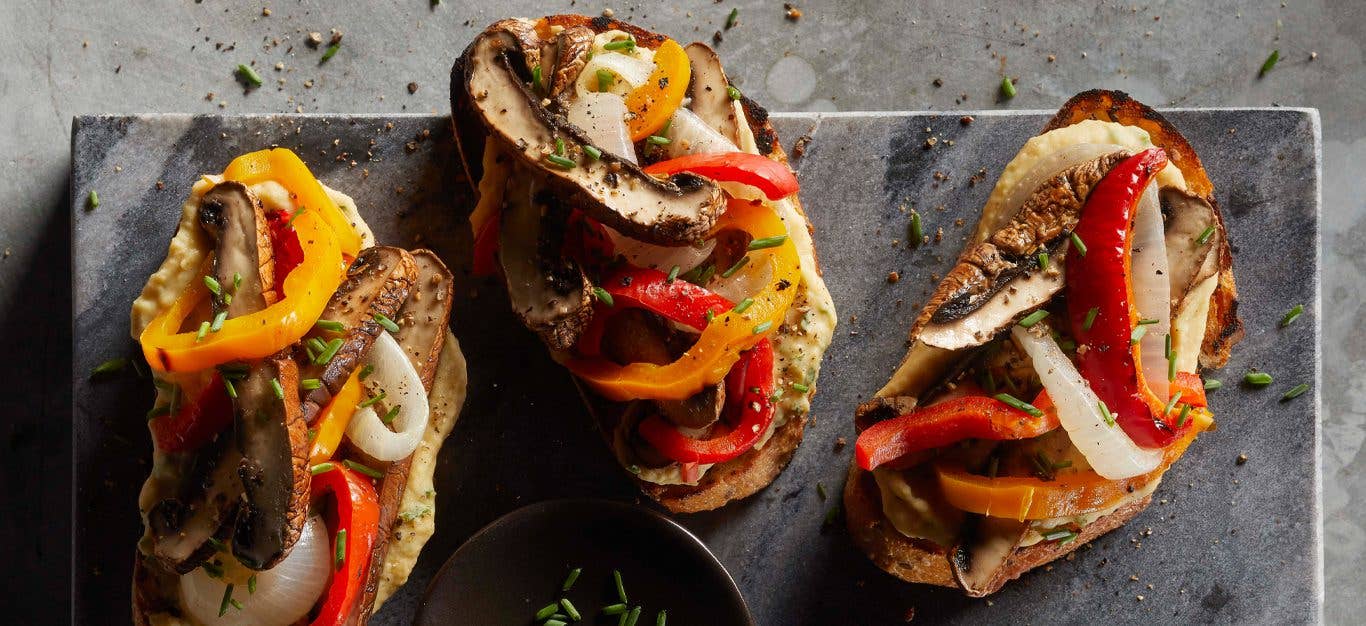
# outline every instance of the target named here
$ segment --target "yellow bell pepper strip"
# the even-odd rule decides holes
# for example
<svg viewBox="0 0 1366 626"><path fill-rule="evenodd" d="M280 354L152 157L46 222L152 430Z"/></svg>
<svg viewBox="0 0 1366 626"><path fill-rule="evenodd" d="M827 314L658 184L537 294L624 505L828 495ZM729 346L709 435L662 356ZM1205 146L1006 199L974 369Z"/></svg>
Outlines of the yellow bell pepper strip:
<svg viewBox="0 0 1366 626"><path fill-rule="evenodd" d="M310 455L310 465L314 465L331 459L338 447L358 404L362 400L363 388L359 378L359 368L351 374L342 387L321 412L315 425L316 433Z"/></svg>
<svg viewBox="0 0 1366 626"><path fill-rule="evenodd" d="M666 39L654 51L655 69L644 83L632 90L626 97L627 110L635 115L626 120L632 141L640 141L658 131L675 113L684 99L691 76L691 66L683 47L671 39Z"/></svg>
<svg viewBox="0 0 1366 626"><path fill-rule="evenodd" d="M1150 473L1122 480L1107 480L1090 470L1060 474L1048 481L1033 477L990 477L970 473L960 464L941 462L934 466L944 498L954 507L968 512L1023 521L1075 516L1115 506L1126 496L1160 478L1194 440L1197 434L1212 425L1212 413L1199 407L1190 412L1191 428L1165 450L1165 457L1161 465Z"/></svg>
<svg viewBox="0 0 1366 626"><path fill-rule="evenodd" d="M795 296L800 279L799 257L782 221L768 206L755 202L732 200L727 210L718 221L715 231L738 229L749 233L753 238L750 251L751 263L767 263L771 271L770 283L752 297L752 303L740 313L733 309L716 316L706 327L696 343L674 362L663 365L642 362L620 365L604 358L569 357L566 363L568 369L598 393L615 402L636 399L684 400L707 386L721 381L740 358L740 353L753 347L770 332L780 325Z"/></svg>
<svg viewBox="0 0 1366 626"><path fill-rule="evenodd" d="M356 257L362 246L361 237L354 226L325 192L321 184L297 155L287 148L273 148L245 154L234 159L223 173L224 178L249 185L272 180L284 186L290 193L296 205L295 211L320 213L324 222L331 228L343 254L350 258Z"/></svg>
<svg viewBox="0 0 1366 626"><path fill-rule="evenodd" d="M153 320L142 333L140 341L147 363L158 372L203 370L229 361L261 358L275 353L299 340L314 324L344 275L345 268L337 230L326 220L327 210L297 210L293 224L304 253L303 262L283 280L283 298L261 311L227 320L218 331L200 335L197 331L181 332L186 320L210 294L202 281L194 279L168 310ZM271 150L293 158L275 157L269 162L281 164L281 173L277 177L264 169L267 165L259 152L241 156L230 165L225 175L242 176L251 181L277 180L294 194L302 206L319 206L317 196L322 195L321 188L298 159L286 150ZM343 225L357 246L360 241L348 224Z"/></svg>

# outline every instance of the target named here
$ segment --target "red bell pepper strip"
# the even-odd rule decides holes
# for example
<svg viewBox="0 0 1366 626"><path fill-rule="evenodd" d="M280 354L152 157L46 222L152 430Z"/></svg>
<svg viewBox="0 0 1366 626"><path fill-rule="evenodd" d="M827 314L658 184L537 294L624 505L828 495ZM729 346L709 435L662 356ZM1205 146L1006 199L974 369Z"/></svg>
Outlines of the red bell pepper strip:
<svg viewBox="0 0 1366 626"><path fill-rule="evenodd" d="M1066 291L1072 335L1082 347L1076 354L1079 371L1131 439L1140 447L1163 448L1178 439L1189 423L1180 428L1166 422L1161 414L1165 403L1150 390L1140 366L1140 343L1130 340L1140 317L1135 306L1131 269L1132 225L1136 208L1145 187L1168 162L1165 152L1159 148L1149 148L1119 163L1091 190L1074 233L1086 245L1084 255L1074 245L1067 257ZM1093 309L1097 312L1088 326L1087 319Z"/></svg>
<svg viewBox="0 0 1366 626"><path fill-rule="evenodd" d="M730 431L703 441L688 437L659 415L650 415L639 424L640 435L664 456L680 463L712 464L731 460L751 449L767 431L772 422L775 408L770 398L774 391L773 352L771 342L766 337L752 348L746 351L727 376L727 390L740 388L743 392L738 398L739 414Z"/></svg>
<svg viewBox="0 0 1366 626"><path fill-rule="evenodd" d="M1194 408L1207 407L1208 404L1203 381L1198 374L1191 372L1176 372L1175 380L1170 383L1169 389L1171 394L1181 393L1179 404L1188 404Z"/></svg>
<svg viewBox="0 0 1366 626"><path fill-rule="evenodd" d="M799 184L795 175L786 164L755 154L740 152L724 152L722 153L692 154L652 164L644 168L646 174L668 176L685 171L720 182L734 182L758 188L769 200L778 200L799 191Z"/></svg>
<svg viewBox="0 0 1366 626"><path fill-rule="evenodd" d="M565 231L566 235L562 245L561 254L576 261L583 266L591 268L602 268L615 259L614 246L603 225L589 217L579 209L572 209L566 223Z"/></svg>
<svg viewBox="0 0 1366 626"><path fill-rule="evenodd" d="M501 214L494 214L486 219L477 232L473 244L472 272L477 276L491 276L497 272L496 252L498 248Z"/></svg>
<svg viewBox="0 0 1366 626"><path fill-rule="evenodd" d="M206 386L199 390L192 401L185 402L183 397L176 407L174 415L163 415L152 419L150 425L158 450L170 453L184 452L198 448L229 427L233 416L233 405L224 385L220 374L215 372Z"/></svg>
<svg viewBox="0 0 1366 626"><path fill-rule="evenodd" d="M282 285L286 276L304 260L304 253L297 234L290 222L291 214L283 211L273 211L267 214L267 219L272 246L274 262L274 279L277 286Z"/></svg>
<svg viewBox="0 0 1366 626"><path fill-rule="evenodd" d="M966 439L1011 440L1037 437L1059 427L1059 420L1051 402L1046 402L1046 391L1035 404L1045 415L1036 417L992 397L966 396L916 409L908 414L873 424L859 435L856 445L856 458L861 468L871 470L918 452L944 447Z"/></svg>
<svg viewBox="0 0 1366 626"><path fill-rule="evenodd" d="M708 325L707 312L718 315L733 308L733 302L705 288L683 280L669 280L666 273L652 269L630 267L611 276L602 284L602 288L613 297L614 306L625 306L646 309L672 321L700 330Z"/></svg>
<svg viewBox="0 0 1366 626"><path fill-rule="evenodd" d="M356 606L356 601L361 597L373 546L378 534L379 513L378 496L369 479L338 464L331 469L313 476L311 482L311 497L313 501L330 496L335 497L337 522L333 535L334 574L324 594L321 607L316 618L311 622L312 626L339 626L347 622ZM344 547L339 549L336 544L344 540Z"/></svg>

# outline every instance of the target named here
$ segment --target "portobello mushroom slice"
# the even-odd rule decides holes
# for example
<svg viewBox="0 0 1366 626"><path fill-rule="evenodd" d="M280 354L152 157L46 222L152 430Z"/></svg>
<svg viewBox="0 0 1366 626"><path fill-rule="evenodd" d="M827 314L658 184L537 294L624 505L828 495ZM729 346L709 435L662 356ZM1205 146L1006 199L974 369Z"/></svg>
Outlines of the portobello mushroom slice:
<svg viewBox="0 0 1366 626"><path fill-rule="evenodd" d="M615 314L607 324L602 337L602 352L617 363L645 362L660 365L672 362L682 354L695 339L671 328L661 319L643 310L629 309ZM725 385L723 381L706 387L684 400L649 400L657 412L676 425L692 429L704 429L715 423L724 412L726 401Z"/></svg>
<svg viewBox="0 0 1366 626"><path fill-rule="evenodd" d="M297 365L286 351L253 364L244 379L235 384L234 421L237 448L242 455L236 470L243 489L243 499L233 534L232 555L246 567L257 570L269 569L285 557L299 537L306 519L311 475L308 464L310 444L298 399L299 378Z"/></svg>
<svg viewBox="0 0 1366 626"><path fill-rule="evenodd" d="M512 309L527 327L538 334L553 351L563 351L573 347L592 316L590 281L575 261L560 254L569 209L554 195L542 189L519 169L509 179L499 235L499 255Z"/></svg>
<svg viewBox="0 0 1366 626"><path fill-rule="evenodd" d="M555 64L550 80L549 91L553 99L562 107L566 105L568 97L573 95L573 87L589 59L589 55L595 35L591 29L583 26L574 26L562 30L555 38L556 53Z"/></svg>
<svg viewBox="0 0 1366 626"><path fill-rule="evenodd" d="M322 385L308 392L302 396L302 413L306 423L312 423L334 394L338 392L372 346L375 339L384 329L380 319L394 320L402 304L407 298L417 274L417 266L412 256L405 250L396 247L374 246L361 251L349 267L345 278L323 310L320 319L340 323L341 331L333 331L318 327L311 330L296 350L296 359L301 366L299 376L304 379L318 379ZM308 353L313 339L329 347L321 352Z"/></svg>
<svg viewBox="0 0 1366 626"><path fill-rule="evenodd" d="M733 142L739 143L740 124L747 123L737 118L737 109L728 92L729 83L718 55L710 46L700 42L694 42L684 48L691 65L691 81L688 92L691 102L688 108L725 137Z"/></svg>
<svg viewBox="0 0 1366 626"><path fill-rule="evenodd" d="M1171 306L1173 312L1180 310L1188 294L1200 283L1218 274L1220 270L1219 257L1223 237L1214 208L1202 197L1174 188L1164 188L1159 191L1160 205L1163 213L1168 262L1171 284ZM1214 228L1202 245L1198 240L1207 228Z"/></svg>
<svg viewBox="0 0 1366 626"><path fill-rule="evenodd" d="M955 579L969 597L983 597L999 589L1006 580L1009 560L1023 540L1027 527L1025 523L1009 519L986 516L974 516L974 520L965 525L966 533L949 551L949 561Z"/></svg>
<svg viewBox="0 0 1366 626"><path fill-rule="evenodd" d="M259 198L244 185L235 181L225 181L209 189L201 198L198 215L199 224L215 242L213 276L220 288L213 300L215 312L226 311L230 319L255 312L270 306L274 277L273 249L263 206Z"/></svg>
<svg viewBox="0 0 1366 626"><path fill-rule="evenodd" d="M1063 285L1063 253L1067 237L1075 227L1090 190L1118 163L1130 155L1125 151L1118 151L1065 169L1038 187L1006 225L982 242L968 248L940 283L912 330L912 338L934 347L954 350L983 344L1012 324L1017 317L1046 303ZM1049 252L1052 260L1044 271L1037 257L1041 252Z"/></svg>
<svg viewBox="0 0 1366 626"><path fill-rule="evenodd" d="M523 23L511 19L496 23L474 40L463 54L463 84L454 86L491 135L548 185L601 222L638 240L665 245L681 245L703 238L724 210L724 195L715 183L684 172L666 179L652 177L622 156L604 152L599 160L583 156L581 146L592 143L583 131L569 122L563 113L549 110L550 102L529 91L529 54L541 55L539 46L526 46ZM557 151L557 140L569 146L564 156L575 162L574 167L561 167L546 160Z"/></svg>

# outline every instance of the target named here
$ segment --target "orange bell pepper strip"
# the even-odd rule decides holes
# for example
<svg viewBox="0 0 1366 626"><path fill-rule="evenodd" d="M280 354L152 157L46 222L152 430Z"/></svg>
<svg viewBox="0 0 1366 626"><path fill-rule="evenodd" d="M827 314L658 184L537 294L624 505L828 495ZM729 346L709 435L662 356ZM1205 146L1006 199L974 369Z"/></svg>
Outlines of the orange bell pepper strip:
<svg viewBox="0 0 1366 626"><path fill-rule="evenodd" d="M311 451L309 463L313 465L329 460L334 455L363 395L363 387L359 378L359 368L351 375L338 392L321 411L316 423L316 434Z"/></svg>
<svg viewBox="0 0 1366 626"><path fill-rule="evenodd" d="M315 207L319 210L296 210L294 226L304 253L303 261L283 280L282 299L261 311L227 320L218 331L201 336L195 331L181 332L186 320L209 295L207 287L197 277L168 309L150 323L139 338L147 362L155 371L199 371L231 361L261 358L275 353L299 340L313 326L344 275L343 240L351 241L347 246L359 246L359 238L347 223L333 225L327 216L332 213L341 218L334 204L320 205L321 187L294 154L283 148L244 155L233 161L225 172L226 177L242 176L242 182L278 181L294 194L300 207ZM281 167L277 175L267 168L274 164Z"/></svg>
<svg viewBox="0 0 1366 626"><path fill-rule="evenodd" d="M697 342L674 362L663 365L642 362L620 365L604 358L567 358L566 367L602 396L614 401L648 398L653 399L682 400L725 378L744 350L750 349L781 324L795 296L800 279L800 260L783 221L769 208L760 203L732 199L727 210L719 220L715 230L736 229L748 232L756 241L781 242L772 246L750 251L751 263L767 263L771 271L770 283L752 297L753 303L742 312L731 310L715 316L703 331Z"/></svg>
<svg viewBox="0 0 1366 626"><path fill-rule="evenodd" d="M962 465L949 462L937 463L934 467L944 497L954 507L968 512L1023 521L1075 516L1112 507L1126 496L1160 478L1194 440L1197 434L1212 425L1212 415L1205 409L1193 409L1189 415L1192 426L1165 450L1163 463L1150 473L1122 480L1108 480L1089 470L1072 473L1060 473L1052 480L1047 481L1033 477L990 477L969 473Z"/></svg>
<svg viewBox="0 0 1366 626"><path fill-rule="evenodd" d="M1057 413L1051 403L1038 407L1043 414L1037 417L994 398L974 395L962 397L916 409L905 415L875 423L860 433L856 443L856 458L861 469L871 470L914 453L950 445L966 439L1012 440L1033 438L1044 434L1060 426Z"/></svg>
<svg viewBox="0 0 1366 626"><path fill-rule="evenodd" d="M1180 392L1180 404L1188 404L1194 407L1206 407L1208 404L1203 381L1198 374L1190 372L1177 372L1174 381L1170 382L1169 392L1173 395Z"/></svg>
<svg viewBox="0 0 1366 626"><path fill-rule="evenodd" d="M660 129L675 113L684 99L691 77L691 66L683 47L671 39L666 39L654 51L655 69L644 83L632 90L626 97L627 110L635 115L626 120L632 141L641 141Z"/></svg>

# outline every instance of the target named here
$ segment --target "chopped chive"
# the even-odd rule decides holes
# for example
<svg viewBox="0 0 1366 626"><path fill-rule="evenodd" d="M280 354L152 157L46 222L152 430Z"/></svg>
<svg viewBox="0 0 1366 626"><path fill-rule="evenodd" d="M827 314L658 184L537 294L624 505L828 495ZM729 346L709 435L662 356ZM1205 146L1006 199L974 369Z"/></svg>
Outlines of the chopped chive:
<svg viewBox="0 0 1366 626"><path fill-rule="evenodd" d="M223 597L219 609L218 616L221 617L225 614L230 604L234 587L232 583L226 585Z"/></svg>
<svg viewBox="0 0 1366 626"><path fill-rule="evenodd" d="M214 537L208 537L207 543L217 552L225 552L227 549L226 545L220 540Z"/></svg>
<svg viewBox="0 0 1366 626"><path fill-rule="evenodd" d="M383 478L384 474L377 470L360 463L348 459L343 461L343 465L353 470L376 479Z"/></svg>
<svg viewBox="0 0 1366 626"><path fill-rule="evenodd" d="M1146 326L1140 325L1135 327L1131 333L1130 340L1131 345L1139 343L1144 335L1146 334Z"/></svg>
<svg viewBox="0 0 1366 626"><path fill-rule="evenodd" d="M236 610L240 611L244 609L244 605L238 600L234 598L230 600L230 605L236 609Z"/></svg>
<svg viewBox="0 0 1366 626"><path fill-rule="evenodd" d="M1182 396L1183 392L1179 390L1171 396L1164 408L1162 415L1164 417L1170 414L1173 409Z"/></svg>
<svg viewBox="0 0 1366 626"><path fill-rule="evenodd" d="M1282 396L1281 401L1289 401L1304 394L1310 387L1310 385L1306 383L1301 383L1288 391Z"/></svg>
<svg viewBox="0 0 1366 626"><path fill-rule="evenodd" d="M233 286L233 290L236 291L240 286L242 282L242 277L240 273L234 272Z"/></svg>
<svg viewBox="0 0 1366 626"><path fill-rule="evenodd" d="M89 210L93 210L100 206L100 202L98 194L95 190L91 190L88 195L87 202L87 206Z"/></svg>
<svg viewBox="0 0 1366 626"><path fill-rule="evenodd" d="M564 156L566 152L566 148L565 143L561 137L556 137L555 141L556 145L556 149L555 154L562 156Z"/></svg>
<svg viewBox="0 0 1366 626"><path fill-rule="evenodd" d="M1042 252L1037 255L1039 265L1041 270L1045 271L1048 269L1049 261L1049 256L1047 252Z"/></svg>
<svg viewBox="0 0 1366 626"><path fill-rule="evenodd" d="M728 96L732 101L736 101L741 99L742 95L741 91L733 85L727 85L727 92Z"/></svg>
<svg viewBox="0 0 1366 626"><path fill-rule="evenodd" d="M598 82L598 92L605 92L609 90L614 81L614 75L610 70L604 69L598 69L596 75Z"/></svg>
<svg viewBox="0 0 1366 626"><path fill-rule="evenodd" d="M1176 365L1176 353L1169 349L1167 358L1168 362L1168 369L1167 376L1169 383L1175 380L1177 370ZM1170 335L1168 335L1168 342L1170 342Z"/></svg>
<svg viewBox="0 0 1366 626"><path fill-rule="evenodd" d="M307 212L307 206L301 206L291 214L288 221L287 220L286 226L292 229L294 223L297 218Z"/></svg>
<svg viewBox="0 0 1366 626"><path fill-rule="evenodd" d="M1098 407L1107 426L1115 426L1116 421L1113 415L1104 401L1103 400L1098 402Z"/></svg>
<svg viewBox="0 0 1366 626"><path fill-rule="evenodd" d="M236 399L238 396L235 386L230 378L224 377L223 376L222 380L224 384L226 392L230 398Z"/></svg>
<svg viewBox="0 0 1366 626"><path fill-rule="evenodd" d="M210 325L210 332L218 332L222 329L227 317L227 311L219 311L214 317Z"/></svg>
<svg viewBox="0 0 1366 626"><path fill-rule="evenodd" d="M392 423L396 418L402 405L395 405L387 411L385 415L380 418L382 422L387 425Z"/></svg>
<svg viewBox="0 0 1366 626"><path fill-rule="evenodd" d="M373 373L375 367L371 364L365 364L359 373L358 378L361 380L363 380Z"/></svg>
<svg viewBox="0 0 1366 626"><path fill-rule="evenodd" d="M1087 248L1085 244L1079 236L1075 232L1071 232L1069 235L1072 245L1076 250L1080 256L1085 257L1087 253Z"/></svg>
<svg viewBox="0 0 1366 626"><path fill-rule="evenodd" d="M340 43L334 43L327 48L327 49L320 59L320 64L330 60L339 51Z"/></svg>
<svg viewBox="0 0 1366 626"><path fill-rule="evenodd" d="M918 211L912 211L908 229L908 242L913 247L918 247L923 243L924 237L922 220Z"/></svg>
<svg viewBox="0 0 1366 626"><path fill-rule="evenodd" d="M1011 80L1008 76L1003 78L1000 86L1000 90L1003 96L1007 99L1015 97L1016 93L1016 88Z"/></svg>
<svg viewBox="0 0 1366 626"><path fill-rule="evenodd" d="M248 579L247 583L249 594L254 594L256 590L257 586L257 574L252 574Z"/></svg>
<svg viewBox="0 0 1366 626"><path fill-rule="evenodd" d="M367 408L382 400L386 397L387 393L382 390L380 393L365 400L357 404L357 408Z"/></svg>
<svg viewBox="0 0 1366 626"><path fill-rule="evenodd" d="M321 339L316 337L311 337L305 343L306 347L311 348L316 353L320 353L326 350L327 346L327 342L325 342Z"/></svg>
<svg viewBox="0 0 1366 626"><path fill-rule="evenodd" d="M209 321L203 321L197 331L195 341L199 342L206 336L210 329L211 325Z"/></svg>
<svg viewBox="0 0 1366 626"><path fill-rule="evenodd" d="M321 380L316 378L309 378L300 380L300 388L307 390L314 390L319 389L322 385Z"/></svg>
<svg viewBox="0 0 1366 626"><path fill-rule="evenodd" d="M219 561L216 559L212 561L205 561L200 565L211 578L220 579L224 576L224 570Z"/></svg>
<svg viewBox="0 0 1366 626"><path fill-rule="evenodd" d="M1061 543L1066 543L1076 539L1077 533L1070 530L1062 529L1048 532L1042 535L1043 539L1050 541L1057 541Z"/></svg>
<svg viewBox="0 0 1366 626"><path fill-rule="evenodd" d="M577 609L568 598L562 598L559 603L564 609L569 618L574 621L580 621L582 617ZM578 570L575 570L576 575Z"/></svg>
<svg viewBox="0 0 1366 626"><path fill-rule="evenodd" d="M772 326L772 321L766 321L756 325L753 329L752 334L758 335L763 333L769 330Z"/></svg>
<svg viewBox="0 0 1366 626"><path fill-rule="evenodd" d="M1070 468L1073 464L1072 460L1069 459L1061 461L1055 462L1052 465L1053 469L1063 469Z"/></svg>
<svg viewBox="0 0 1366 626"><path fill-rule="evenodd" d="M706 312L706 320L709 324L714 320L715 316L715 312L709 309Z"/></svg>
<svg viewBox="0 0 1366 626"><path fill-rule="evenodd" d="M1215 225L1210 225L1204 229L1196 239L1196 243L1199 245L1206 245L1215 231Z"/></svg>
<svg viewBox="0 0 1366 626"><path fill-rule="evenodd" d="M1191 409L1191 404L1184 404L1176 422L1176 427L1179 428L1183 427L1187 420Z"/></svg>
<svg viewBox="0 0 1366 626"><path fill-rule="evenodd" d="M285 396L284 389L278 378L271 378L271 385L274 395L279 399L283 400Z"/></svg>
<svg viewBox="0 0 1366 626"><path fill-rule="evenodd" d="M669 272L666 279L666 283L670 283L674 282L677 278L681 269L680 265L674 265Z"/></svg>
<svg viewBox="0 0 1366 626"><path fill-rule="evenodd" d="M253 86L258 87L262 86L263 80L259 73L253 68L245 64L239 64L236 69L236 73L244 80Z"/></svg>
<svg viewBox="0 0 1366 626"><path fill-rule="evenodd" d="M340 322L331 320L324 320L320 319L314 325L328 332L341 332L345 330L344 324Z"/></svg>
<svg viewBox="0 0 1366 626"><path fill-rule="evenodd" d="M334 558L335 570L340 571L345 561L346 555L346 543L347 529L343 528L337 531L336 536L336 542Z"/></svg>
<svg viewBox="0 0 1366 626"><path fill-rule="evenodd" d="M555 619L553 615L551 619L546 620L543 624L543 626L567 626L568 623L559 619Z"/></svg>
<svg viewBox="0 0 1366 626"><path fill-rule="evenodd" d="M715 264L709 264L696 267L681 275L681 278L686 281L701 286L706 286L716 272Z"/></svg>
<svg viewBox="0 0 1366 626"><path fill-rule="evenodd" d="M622 603L630 603L625 589L620 571L614 569L613 572L614 583L618 596Z"/></svg>
<svg viewBox="0 0 1366 626"><path fill-rule="evenodd" d="M542 87L542 67L538 64L532 68L532 86L533 90L540 90Z"/></svg>
<svg viewBox="0 0 1366 626"><path fill-rule="evenodd" d="M631 50L635 48L636 42L632 39L627 39L619 40L607 43L602 48L606 50Z"/></svg>
<svg viewBox="0 0 1366 626"><path fill-rule="evenodd" d="M1044 415L1043 411L1028 403L1023 401L1008 393L997 393L994 398L1012 407L1025 412L1035 417L1040 417Z"/></svg>
<svg viewBox="0 0 1366 626"><path fill-rule="evenodd" d="M222 292L221 285L216 279L216 278L210 275L203 276L203 281L206 287L216 296L221 296Z"/></svg>
<svg viewBox="0 0 1366 626"><path fill-rule="evenodd" d="M572 587L581 573L583 568L575 568L570 571L562 585L561 591L569 591Z"/></svg>
<svg viewBox="0 0 1366 626"><path fill-rule="evenodd" d="M732 8L725 21L724 28L728 30L732 28L736 24L738 17L738 8Z"/></svg>
<svg viewBox="0 0 1366 626"><path fill-rule="evenodd" d="M602 156L602 152L594 146L586 144L582 146L583 151L593 160L600 160Z"/></svg>
<svg viewBox="0 0 1366 626"><path fill-rule="evenodd" d="M1049 311L1041 309L1031 313L1022 319L1018 323L1021 327L1028 328L1033 326L1044 319L1049 315Z"/></svg>
<svg viewBox="0 0 1366 626"><path fill-rule="evenodd" d="M634 606L627 615L624 621L624 626L636 626L640 614L642 610L642 606Z"/></svg>
<svg viewBox="0 0 1366 626"><path fill-rule="evenodd" d="M1270 374L1263 372L1248 372L1244 378L1244 382L1252 386L1263 387L1273 382L1273 378Z"/></svg>
<svg viewBox="0 0 1366 626"><path fill-rule="evenodd" d="M1098 307L1092 307L1087 313L1084 320L1083 327L1084 330L1090 330L1097 316L1099 311Z"/></svg>
<svg viewBox="0 0 1366 626"><path fill-rule="evenodd" d="M1210 379L1205 381L1203 386L1205 390L1210 391L1216 390L1222 387L1222 382L1217 379Z"/></svg>
<svg viewBox="0 0 1366 626"><path fill-rule="evenodd" d="M667 145L671 143L670 139L666 137L656 135L652 135L647 137L647 142L652 145L659 145L657 146Z"/></svg>
<svg viewBox="0 0 1366 626"><path fill-rule="evenodd" d="M1284 316L1280 322L1280 327L1286 327L1298 319L1302 314L1304 310L1303 305L1296 305Z"/></svg>
<svg viewBox="0 0 1366 626"><path fill-rule="evenodd" d="M614 307L614 299L612 295L603 288L595 286L593 289L594 296L597 300L602 302L609 307Z"/></svg>
<svg viewBox="0 0 1366 626"><path fill-rule="evenodd" d="M1171 335L1169 332L1164 338L1164 358L1167 358L1169 360L1174 360L1173 356L1172 345L1172 340Z"/></svg>
<svg viewBox="0 0 1366 626"><path fill-rule="evenodd" d="M823 483L817 481L816 488L818 497L822 500L827 499L827 493Z"/></svg>
<svg viewBox="0 0 1366 626"><path fill-rule="evenodd" d="M552 164L565 169L573 169L577 164L572 160L565 157L553 154L546 155L545 160Z"/></svg>
<svg viewBox="0 0 1366 626"><path fill-rule="evenodd" d="M537 611L534 617L534 621L541 622L549 618L555 614L559 607L559 603L552 603Z"/></svg>
<svg viewBox="0 0 1366 626"><path fill-rule="evenodd" d="M1141 319L1137 321L1137 325L1152 325L1160 323L1158 319L1144 318L1146 319Z"/></svg>
<svg viewBox="0 0 1366 626"><path fill-rule="evenodd" d="M233 298L233 293L229 292L230 293L224 293L222 297L224 305L231 305Z"/></svg>
<svg viewBox="0 0 1366 626"><path fill-rule="evenodd" d="M751 251L776 247L780 246L787 241L788 237L786 234L752 240L746 248Z"/></svg>
<svg viewBox="0 0 1366 626"><path fill-rule="evenodd" d="M721 274L722 278L728 278L748 264L749 260L748 254L737 260L733 265Z"/></svg>
<svg viewBox="0 0 1366 626"><path fill-rule="evenodd" d="M667 610L661 610L657 613L656 622L656 626L666 626L667 622Z"/></svg>
<svg viewBox="0 0 1366 626"><path fill-rule="evenodd" d="M1262 77L1275 67L1279 59L1279 51L1277 48L1268 56L1260 68L1258 74L1258 78Z"/></svg>
<svg viewBox="0 0 1366 626"><path fill-rule="evenodd" d="M383 328L391 333L398 333L400 330L399 326L391 319L387 315L377 313L373 316L373 320L382 326Z"/></svg>
<svg viewBox="0 0 1366 626"><path fill-rule="evenodd" d="M747 297L739 303L734 306L733 311L738 314L742 313L749 308L754 302L753 298L749 298Z"/></svg>
<svg viewBox="0 0 1366 626"><path fill-rule="evenodd" d="M810 391L810 387L808 385L801 383L792 383L791 386L793 389L801 393L806 393Z"/></svg>
<svg viewBox="0 0 1366 626"><path fill-rule="evenodd" d="M601 613L605 615L619 615L627 612L629 608L626 604L622 603L613 604L605 606L601 609Z"/></svg>
<svg viewBox="0 0 1366 626"><path fill-rule="evenodd" d="M310 469L311 475L318 475L330 471L336 467L332 462L323 462L312 466Z"/></svg>
<svg viewBox="0 0 1366 626"><path fill-rule="evenodd" d="M123 370L129 362L124 358L114 358L105 361L93 368L90 374L91 378L119 372Z"/></svg>

